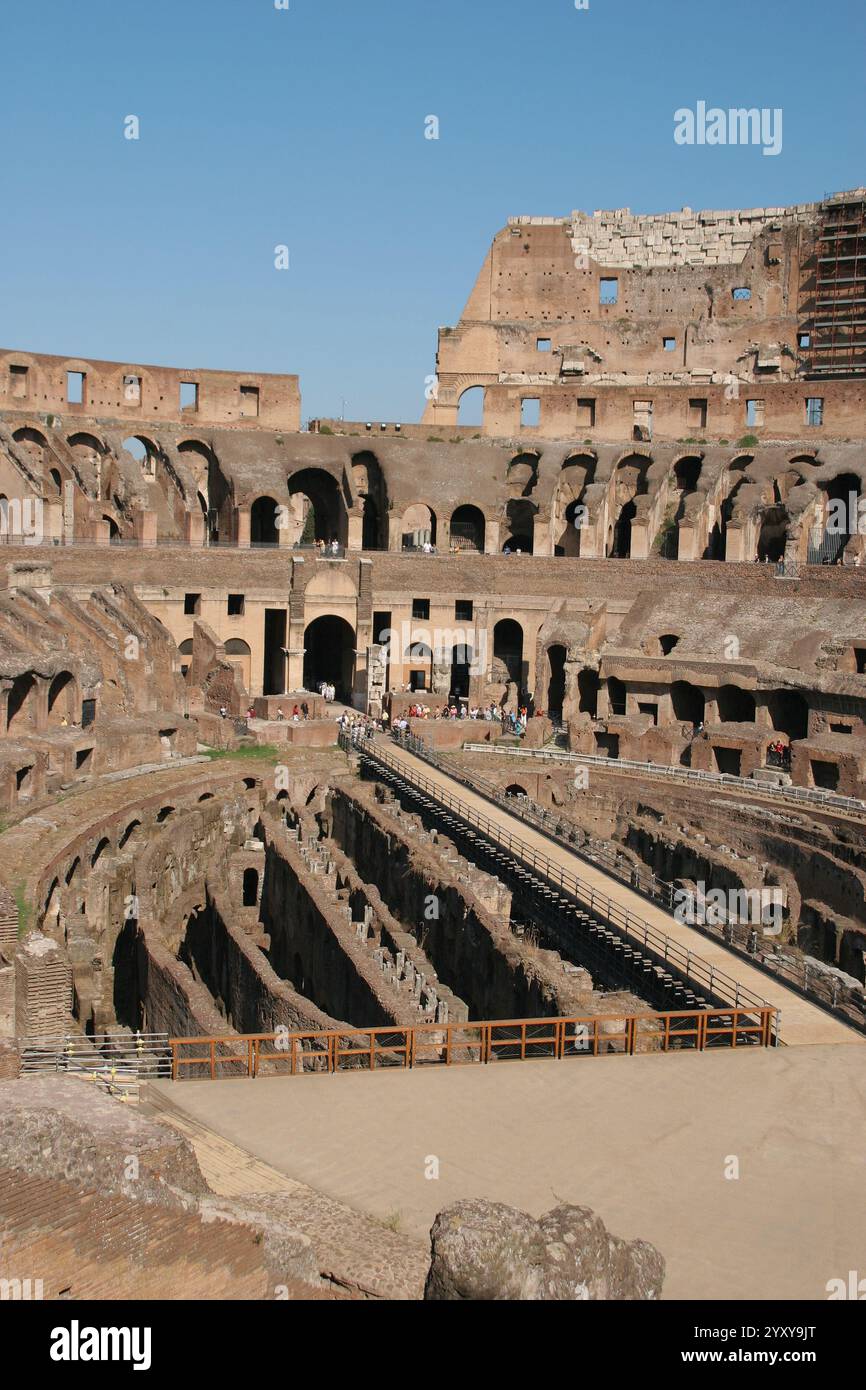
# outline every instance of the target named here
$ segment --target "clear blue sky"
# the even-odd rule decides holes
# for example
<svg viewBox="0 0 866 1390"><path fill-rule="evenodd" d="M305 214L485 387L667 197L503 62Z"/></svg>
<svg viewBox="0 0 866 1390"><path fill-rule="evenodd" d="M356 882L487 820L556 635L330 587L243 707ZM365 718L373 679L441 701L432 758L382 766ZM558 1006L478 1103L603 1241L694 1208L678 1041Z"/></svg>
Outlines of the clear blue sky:
<svg viewBox="0 0 866 1390"><path fill-rule="evenodd" d="M196 367L298 372L305 416L339 414L343 396L349 418L416 420L423 406L424 377L433 370L437 326L456 322L491 238L511 214L549 215L627 205L637 211L786 204L865 182L863 65L866 52L866 4L861 0L724 0L592 0L586 12L563 0L292 0L286 12L266 0L31 0L3 6L0 96L0 344L46 352ZM784 108L783 153L765 158L758 147L678 147L673 140L673 111L701 100L711 105ZM424 119L434 113L442 123L439 141L424 140ZM123 139L123 121L130 113L140 118L140 140ZM274 246L290 246L290 271L274 270Z"/></svg>

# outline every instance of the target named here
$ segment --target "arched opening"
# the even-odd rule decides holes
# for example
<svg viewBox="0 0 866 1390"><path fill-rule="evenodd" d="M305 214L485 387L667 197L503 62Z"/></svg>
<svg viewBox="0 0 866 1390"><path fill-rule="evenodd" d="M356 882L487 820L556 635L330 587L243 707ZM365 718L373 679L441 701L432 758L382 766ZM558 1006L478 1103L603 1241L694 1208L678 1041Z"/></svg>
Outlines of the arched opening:
<svg viewBox="0 0 866 1390"><path fill-rule="evenodd" d="M680 493L687 494L696 490L701 471L703 461L701 457L695 456L688 456L679 459L675 464L674 469L675 486Z"/></svg>
<svg viewBox="0 0 866 1390"><path fill-rule="evenodd" d="M193 653L193 639L189 638L181 642L178 647L179 654L183 657L191 657ZM188 660L181 663L181 674L185 677L189 671L190 663Z"/></svg>
<svg viewBox="0 0 866 1390"><path fill-rule="evenodd" d="M224 645L226 656L232 665L240 674L244 690L249 692L251 675L251 649L248 643L242 639L232 638L226 641Z"/></svg>
<svg viewBox="0 0 866 1390"><path fill-rule="evenodd" d="M557 497L556 514L561 515L561 520L555 529L558 533L554 547L555 556L580 557L582 533L588 523L588 509L584 502L584 494L594 475L595 459L589 456L578 456L567 460L563 465Z"/></svg>
<svg viewBox="0 0 866 1390"><path fill-rule="evenodd" d="M243 873L242 896L242 903L244 907L256 907L258 903L258 895L259 875L258 870L252 867L247 867Z"/></svg>
<svg viewBox="0 0 866 1390"><path fill-rule="evenodd" d="M671 687L671 694L673 713L676 721L691 724L695 726L703 723L705 710L705 698L703 692L697 687L686 681L675 681Z"/></svg>
<svg viewBox="0 0 866 1390"><path fill-rule="evenodd" d="M121 531L115 519L107 514L103 514L102 521L108 524L109 530L109 540L112 542L119 542L121 538Z"/></svg>
<svg viewBox="0 0 866 1390"><path fill-rule="evenodd" d="M494 663L500 662L500 677L517 686L518 696L524 691L523 632L521 625L515 619L502 619L494 626L493 641L493 651Z"/></svg>
<svg viewBox="0 0 866 1390"><path fill-rule="evenodd" d="M14 442L22 447L36 464L42 463L48 444L46 436L36 429L29 426L25 426L14 431L12 437Z"/></svg>
<svg viewBox="0 0 866 1390"><path fill-rule="evenodd" d="M347 514L336 478L324 469L308 468L291 475L288 480L288 491L295 507L295 522L302 527L298 535L292 537L293 543L303 538L310 542L339 543L345 546L347 539Z"/></svg>
<svg viewBox="0 0 866 1390"><path fill-rule="evenodd" d="M21 725L34 723L34 713L36 686L36 678L30 673L24 673L14 678L13 682L7 697L7 731L16 720Z"/></svg>
<svg viewBox="0 0 866 1390"><path fill-rule="evenodd" d="M539 458L537 454L524 452L514 457L508 465L506 482L511 492L523 498L529 497L536 487L538 479Z"/></svg>
<svg viewBox="0 0 866 1390"><path fill-rule="evenodd" d="M50 481L50 487L55 496L60 496L62 493L62 475L58 469L53 468L49 470L47 477Z"/></svg>
<svg viewBox="0 0 866 1390"><path fill-rule="evenodd" d="M483 426L485 399L485 389L482 385L468 388L461 393L458 403L457 424L463 427Z"/></svg>
<svg viewBox="0 0 866 1390"><path fill-rule="evenodd" d="M65 719L67 724L73 722L76 711L76 690L75 679L71 672L64 671L56 674L50 684L48 694L48 721L50 725L61 725Z"/></svg>
<svg viewBox="0 0 866 1390"><path fill-rule="evenodd" d="M528 794L525 788L521 784L513 783L506 787L505 794L508 797L520 797L527 798Z"/></svg>
<svg viewBox="0 0 866 1390"><path fill-rule="evenodd" d="M636 506L634 500L630 500L622 506L613 529L613 533L608 553L610 558L630 558L632 525L636 512Z"/></svg>
<svg viewBox="0 0 866 1390"><path fill-rule="evenodd" d="M450 533L452 548L483 553L485 541L485 517L479 508L470 504L464 504L455 509L450 521Z"/></svg>
<svg viewBox="0 0 866 1390"><path fill-rule="evenodd" d="M129 843L134 835L141 827L141 822L137 819L133 819L126 827L118 842L118 847L123 848Z"/></svg>
<svg viewBox="0 0 866 1390"><path fill-rule="evenodd" d="M762 518L757 547L757 559L762 562L775 563L784 559L788 524L788 515L784 506L771 506L766 509Z"/></svg>
<svg viewBox="0 0 866 1390"><path fill-rule="evenodd" d="M161 808L156 817L156 821L159 825L165 823L174 813L175 808L169 805Z"/></svg>
<svg viewBox="0 0 866 1390"><path fill-rule="evenodd" d="M857 534L860 522L860 501L862 482L857 475L845 473L819 485L826 496L823 531L810 537L807 555L808 564L834 564L840 561L852 535Z"/></svg>
<svg viewBox="0 0 866 1390"><path fill-rule="evenodd" d="M106 837L102 837L96 846L91 857L91 867L95 866L106 850L110 848L110 840Z"/></svg>
<svg viewBox="0 0 866 1390"><path fill-rule="evenodd" d="M674 466L674 483L677 493L677 497L670 507L658 533L656 547L661 557L671 559L679 558L679 526L686 513L688 498L696 492L703 461L701 457L689 456L678 459Z"/></svg>
<svg viewBox="0 0 866 1390"><path fill-rule="evenodd" d="M388 538L387 521L388 503L386 486L378 459L372 451L364 451L352 457L352 477L355 491L363 505L362 536L362 549L367 550L387 549Z"/></svg>
<svg viewBox="0 0 866 1390"><path fill-rule="evenodd" d="M632 527L637 511L635 498L647 493L647 475L652 461L648 455L630 454L620 461L613 476L613 493L611 499L611 506L616 518L608 537L607 555L612 558L630 558L631 550Z"/></svg>
<svg viewBox="0 0 866 1390"><path fill-rule="evenodd" d="M808 735L809 707L806 698L797 691L781 689L769 692L767 698L768 709L774 730L787 734L789 740L805 739Z"/></svg>
<svg viewBox="0 0 866 1390"><path fill-rule="evenodd" d="M405 511L402 523L402 549L407 550L417 550L436 545L437 531L437 520L435 512L425 503L415 503Z"/></svg>
<svg viewBox="0 0 866 1390"><path fill-rule="evenodd" d="M578 696L579 700L578 707L580 713L586 714L594 720L597 716L598 697L600 681L598 672L590 668L583 668L578 676Z"/></svg>
<svg viewBox="0 0 866 1390"><path fill-rule="evenodd" d="M278 513L276 500L268 496L264 496L257 499L252 505L250 513L250 537L251 545L277 545L279 540L278 533Z"/></svg>
<svg viewBox="0 0 866 1390"><path fill-rule="evenodd" d="M745 477L740 477L723 500L718 510L718 516L711 529L704 554L704 558L722 561L726 558L727 532L733 513L737 494L746 481ZM750 460L747 460L743 464L744 468ZM731 469L736 465L732 464Z"/></svg>
<svg viewBox="0 0 866 1390"><path fill-rule="evenodd" d="M332 615L326 615L316 619L307 626L304 636L304 688L310 691L317 690L321 682L334 685L337 700L350 704L354 685L356 635L349 623L342 618Z"/></svg>
<svg viewBox="0 0 866 1390"><path fill-rule="evenodd" d="M680 640L679 636L672 634L663 634L658 639L659 650L661 655L666 656L670 654L678 644Z"/></svg>
<svg viewBox="0 0 866 1390"><path fill-rule="evenodd" d="M732 684L727 684L718 689L717 699L720 722L754 722L756 708L754 695L750 692Z"/></svg>
<svg viewBox="0 0 866 1390"><path fill-rule="evenodd" d="M158 452L156 444L145 436L130 436L123 440L122 446L136 461L144 474L150 477L155 477Z"/></svg>
<svg viewBox="0 0 866 1390"><path fill-rule="evenodd" d="M568 649L562 644L554 644L547 649L548 670L549 674L546 701L546 712L551 719L558 722L562 720L566 685L565 664Z"/></svg>
<svg viewBox="0 0 866 1390"><path fill-rule="evenodd" d="M503 544L503 552L532 554L534 547L534 526L535 508L533 504L525 501L509 501L506 508L506 526L509 534Z"/></svg>

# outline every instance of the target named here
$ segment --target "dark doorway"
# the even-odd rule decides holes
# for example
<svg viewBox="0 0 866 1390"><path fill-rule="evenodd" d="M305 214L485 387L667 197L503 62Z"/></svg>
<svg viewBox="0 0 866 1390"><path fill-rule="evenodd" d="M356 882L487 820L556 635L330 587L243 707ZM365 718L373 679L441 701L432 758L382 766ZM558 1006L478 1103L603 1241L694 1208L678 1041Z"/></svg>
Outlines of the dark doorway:
<svg viewBox="0 0 866 1390"><path fill-rule="evenodd" d="M453 646L452 655L450 692L455 697L468 698L470 687L470 668L473 658L473 650L471 646L461 644Z"/></svg>
<svg viewBox="0 0 866 1390"><path fill-rule="evenodd" d="M258 900L258 890L259 876L258 871L254 868L245 868L243 875L243 897L242 899L244 907L253 907L257 906Z"/></svg>
<svg viewBox="0 0 866 1390"><path fill-rule="evenodd" d="M265 496L257 499L251 507L250 520L250 541L252 545L278 545L277 504L273 498Z"/></svg>
<svg viewBox="0 0 866 1390"><path fill-rule="evenodd" d="M585 668L579 673L578 680L579 704L579 712L588 714L593 720L597 717L597 709L599 685L599 676L597 671L589 668Z"/></svg>
<svg viewBox="0 0 866 1390"><path fill-rule="evenodd" d="M611 558L630 558L632 523L636 513L636 506L634 501L629 501L622 508L615 526L612 545L610 554Z"/></svg>
<svg viewBox="0 0 866 1390"><path fill-rule="evenodd" d="M263 688L263 695L281 694L285 693L286 660L286 633L287 615L284 609L265 609L265 616Z"/></svg>
<svg viewBox="0 0 866 1390"><path fill-rule="evenodd" d="M523 692L523 632L519 623L512 619L502 619L494 626L494 659L502 661L507 671L507 679L517 685L519 694Z"/></svg>
<svg viewBox="0 0 866 1390"><path fill-rule="evenodd" d="M562 721L566 682L565 673L566 647L561 644L555 644L549 648L547 653L550 674L548 683L546 711L551 720Z"/></svg>
<svg viewBox="0 0 866 1390"><path fill-rule="evenodd" d="M354 680L355 652L355 633L347 621L334 615L327 615L316 619L306 628L304 639L304 688L313 691L323 681L334 685L337 700L346 703L351 703Z"/></svg>

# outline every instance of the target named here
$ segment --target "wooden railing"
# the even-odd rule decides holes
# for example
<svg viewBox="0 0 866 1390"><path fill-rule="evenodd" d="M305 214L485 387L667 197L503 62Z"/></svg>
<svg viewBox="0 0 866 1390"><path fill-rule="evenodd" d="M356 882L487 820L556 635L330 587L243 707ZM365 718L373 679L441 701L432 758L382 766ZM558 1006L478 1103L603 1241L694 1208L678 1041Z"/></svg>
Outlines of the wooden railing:
<svg viewBox="0 0 866 1390"><path fill-rule="evenodd" d="M385 1068L411 1069L426 1065L484 1064L499 1061L661 1053L684 1050L704 1051L717 1047L771 1046L775 1038L775 1009L767 1006L758 1010L739 1008L437 1024L261 1034L179 1038L170 1039L173 1080L181 1079L197 1067L199 1077L256 1076L267 1074L296 1075L305 1072L373 1071Z"/></svg>

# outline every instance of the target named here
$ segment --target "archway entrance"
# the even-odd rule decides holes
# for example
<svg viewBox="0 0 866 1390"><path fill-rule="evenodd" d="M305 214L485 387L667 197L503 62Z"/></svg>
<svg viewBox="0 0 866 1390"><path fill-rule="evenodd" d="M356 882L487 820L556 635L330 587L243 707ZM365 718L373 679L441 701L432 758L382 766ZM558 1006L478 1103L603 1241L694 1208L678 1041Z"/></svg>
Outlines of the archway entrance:
<svg viewBox="0 0 866 1390"><path fill-rule="evenodd" d="M322 541L328 544L335 540L345 546L347 539L346 511L337 481L331 474L321 469L312 468L301 470L288 478L288 492L300 513L296 516L300 529L298 539L303 539L308 543Z"/></svg>
<svg viewBox="0 0 866 1390"><path fill-rule="evenodd" d="M519 623L513 619L502 619L494 626L494 660L502 663L507 673L507 680L517 685L518 694L522 694L524 688L523 669L523 631Z"/></svg>
<svg viewBox="0 0 866 1390"><path fill-rule="evenodd" d="M461 550L484 552L485 538L485 519L480 509L472 505L466 504L458 507L451 516L450 531L452 547Z"/></svg>
<svg viewBox="0 0 866 1390"><path fill-rule="evenodd" d="M316 690L321 681L334 685L337 700L350 704L354 683L356 635L348 621L334 615L326 615L316 619L307 626L304 637L304 688L311 691Z"/></svg>
<svg viewBox="0 0 866 1390"><path fill-rule="evenodd" d="M250 513L250 539L251 545L277 545L279 540L277 521L277 503L272 497L264 496L257 499L252 505Z"/></svg>

